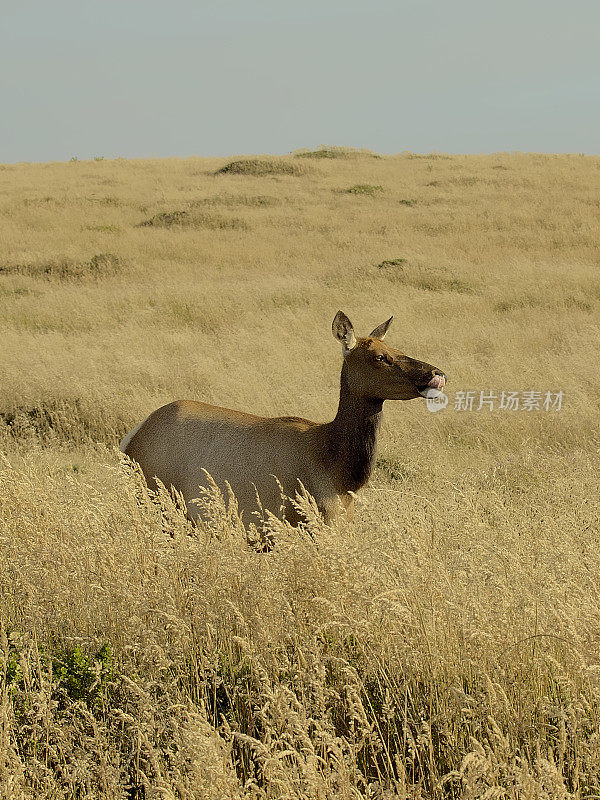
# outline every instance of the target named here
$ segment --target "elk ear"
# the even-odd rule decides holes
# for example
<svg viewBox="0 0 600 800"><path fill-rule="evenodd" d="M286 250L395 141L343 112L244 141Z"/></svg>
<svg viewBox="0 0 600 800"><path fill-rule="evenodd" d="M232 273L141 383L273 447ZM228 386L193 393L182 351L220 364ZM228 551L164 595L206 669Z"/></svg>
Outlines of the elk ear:
<svg viewBox="0 0 600 800"><path fill-rule="evenodd" d="M371 338L384 339L393 319L393 315L385 322L376 327L371 333L370 336Z"/></svg>
<svg viewBox="0 0 600 800"><path fill-rule="evenodd" d="M344 352L350 351L356 344L356 339L351 321L349 319L342 311L338 311L333 321L332 330L334 337L342 344Z"/></svg>

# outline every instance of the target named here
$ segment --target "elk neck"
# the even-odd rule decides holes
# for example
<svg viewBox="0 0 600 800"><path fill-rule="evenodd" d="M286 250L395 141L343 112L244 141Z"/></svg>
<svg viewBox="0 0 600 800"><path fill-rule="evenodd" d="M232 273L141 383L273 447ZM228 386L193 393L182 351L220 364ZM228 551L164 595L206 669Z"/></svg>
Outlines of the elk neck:
<svg viewBox="0 0 600 800"><path fill-rule="evenodd" d="M344 365L341 372L339 405L335 419L326 426L326 447L328 459L335 471L343 491L357 491L368 481L371 474L375 458L377 436L381 424L383 400L372 398L359 397L350 390Z"/></svg>

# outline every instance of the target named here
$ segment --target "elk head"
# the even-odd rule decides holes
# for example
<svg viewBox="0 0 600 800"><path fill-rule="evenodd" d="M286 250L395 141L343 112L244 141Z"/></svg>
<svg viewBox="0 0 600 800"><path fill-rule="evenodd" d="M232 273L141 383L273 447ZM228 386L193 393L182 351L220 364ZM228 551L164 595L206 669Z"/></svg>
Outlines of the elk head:
<svg viewBox="0 0 600 800"><path fill-rule="evenodd" d="M441 390L446 382L446 376L441 370L427 363L411 358L398 350L386 345L383 340L392 321L393 317L375 328L366 338L357 338L349 318L339 310L332 324L333 335L342 345L344 357L342 375L350 392L358 397L376 400L408 400L424 396L432 390Z"/></svg>

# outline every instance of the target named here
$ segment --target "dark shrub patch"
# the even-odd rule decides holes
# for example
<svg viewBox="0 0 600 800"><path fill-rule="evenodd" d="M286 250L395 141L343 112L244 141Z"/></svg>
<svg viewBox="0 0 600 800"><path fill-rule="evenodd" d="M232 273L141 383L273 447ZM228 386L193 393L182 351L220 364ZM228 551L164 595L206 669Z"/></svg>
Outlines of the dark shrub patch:
<svg viewBox="0 0 600 800"><path fill-rule="evenodd" d="M383 269L387 268L396 267L402 268L408 263L406 258L397 258L395 259L391 259L382 261L377 265L379 269Z"/></svg>
<svg viewBox="0 0 600 800"><path fill-rule="evenodd" d="M199 206L217 206L215 205L230 206L261 207L271 207L282 203L279 198L268 195L258 195L254 196L244 195L224 194L199 199L191 202L190 205L194 207Z"/></svg>
<svg viewBox="0 0 600 800"><path fill-rule="evenodd" d="M143 227L147 226L164 227L181 226L190 224L190 212L186 211L173 211L171 212L162 212L156 215L151 218L140 223L139 226Z"/></svg>
<svg viewBox="0 0 600 800"><path fill-rule="evenodd" d="M60 257L49 260L21 263L5 264L0 267L0 273L19 274L61 281L74 280L81 280L87 278L97 279L114 275L122 270L124 263L120 257L111 253L100 253L92 256L88 261L82 262L70 257Z"/></svg>
<svg viewBox="0 0 600 800"><path fill-rule="evenodd" d="M379 159L382 157L379 154L366 150L355 149L347 147L321 145L318 149L312 150L301 151L294 153L294 157L299 158L330 159L342 159L352 157L361 156Z"/></svg>
<svg viewBox="0 0 600 800"><path fill-rule="evenodd" d="M344 190L345 193L359 195L375 196L379 192L383 192L383 187L380 185L358 184Z"/></svg>
<svg viewBox="0 0 600 800"><path fill-rule="evenodd" d="M231 162L219 169L215 174L226 174L256 176L283 175L299 176L305 174L305 170L297 165L288 161L279 160L244 159Z"/></svg>
<svg viewBox="0 0 600 800"><path fill-rule="evenodd" d="M36 439L43 444L55 445L59 442L87 443L97 441L113 444L127 429L127 423L117 414L113 414L94 401L75 397L70 399L47 398L34 403L20 406L13 403L0 411L0 434L19 440Z"/></svg>
<svg viewBox="0 0 600 800"><path fill-rule="evenodd" d="M247 230L249 226L244 220L233 217L225 217L220 215L208 214L202 212L182 211L175 211L171 212L163 212L156 215L149 219L139 223L138 227L178 228L204 228L212 230Z"/></svg>

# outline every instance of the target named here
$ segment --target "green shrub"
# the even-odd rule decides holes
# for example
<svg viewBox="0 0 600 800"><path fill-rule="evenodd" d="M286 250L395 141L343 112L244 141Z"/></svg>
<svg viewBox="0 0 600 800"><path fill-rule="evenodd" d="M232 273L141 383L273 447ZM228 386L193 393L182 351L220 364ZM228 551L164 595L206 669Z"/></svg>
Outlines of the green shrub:
<svg viewBox="0 0 600 800"><path fill-rule="evenodd" d="M171 212L162 212L153 216L149 219L139 223L139 227L163 227L180 226L190 224L190 212L186 211L173 211Z"/></svg>
<svg viewBox="0 0 600 800"><path fill-rule="evenodd" d="M375 196L378 192L382 192L383 188L381 185L357 184L343 191L349 194L362 195Z"/></svg>
<svg viewBox="0 0 600 800"><path fill-rule="evenodd" d="M118 226L114 225L89 225L91 226L86 226L86 230L97 232L110 233L116 233L121 232L122 229Z"/></svg>
<svg viewBox="0 0 600 800"><path fill-rule="evenodd" d="M54 698L60 703L60 699L84 703L90 708L96 705L107 684L115 680L117 676L114 663L113 649L107 641L93 654L87 654L80 645L65 648L61 647L52 652L39 649L29 638L10 630L3 633L4 648L0 648L0 689L3 683L16 700L17 693L26 690L22 663L32 662L33 654L42 670L51 670ZM17 701L17 710L22 704Z"/></svg>
<svg viewBox="0 0 600 800"><path fill-rule="evenodd" d="M249 226L244 220L233 217L226 217L218 215L213 215L200 212L182 211L174 211L170 212L162 212L140 223L137 227L150 227L169 228L173 227L204 228L212 230L247 230Z"/></svg>
<svg viewBox="0 0 600 800"><path fill-rule="evenodd" d="M288 161L280 160L245 159L230 162L218 170L215 174L226 174L255 176L284 175L297 176L305 174L305 170L297 165Z"/></svg>
<svg viewBox="0 0 600 800"><path fill-rule="evenodd" d="M383 269L393 267L398 267L402 268L408 263L406 258L398 258L392 259L385 260L381 262L377 265L379 269Z"/></svg>
<svg viewBox="0 0 600 800"><path fill-rule="evenodd" d="M365 149L360 149L348 147L320 145L316 150L302 150L294 153L294 157L299 158L330 159L342 159L359 156L363 156L380 159L380 155Z"/></svg>
<svg viewBox="0 0 600 800"><path fill-rule="evenodd" d="M332 147L322 146L315 150L299 152L294 154L295 157L300 158L334 159L339 158L348 158L348 153L346 149L341 147Z"/></svg>
<svg viewBox="0 0 600 800"><path fill-rule="evenodd" d="M414 472L414 469L412 470L406 465L401 464L401 462L397 460L383 457L377 459L376 463L376 467L389 481L400 481L406 479L409 475L412 476Z"/></svg>
<svg viewBox="0 0 600 800"><path fill-rule="evenodd" d="M112 649L109 643L105 643L94 655L87 655L80 646L76 645L72 648L60 651L52 657L52 675L57 684L57 688L72 701L83 701L89 708L96 704L107 683L115 680L114 660Z"/></svg>

